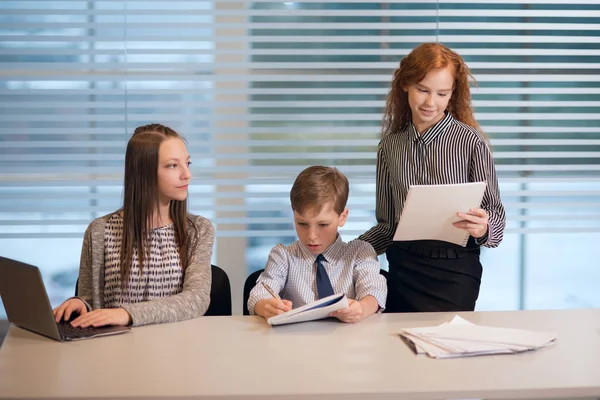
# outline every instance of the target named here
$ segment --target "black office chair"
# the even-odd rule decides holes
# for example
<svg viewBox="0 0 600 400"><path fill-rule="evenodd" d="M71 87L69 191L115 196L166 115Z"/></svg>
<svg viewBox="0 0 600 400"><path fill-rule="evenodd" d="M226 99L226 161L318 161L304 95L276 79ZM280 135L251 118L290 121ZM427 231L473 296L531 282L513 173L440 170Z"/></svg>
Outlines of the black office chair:
<svg viewBox="0 0 600 400"><path fill-rule="evenodd" d="M211 301L209 307L204 315L207 316L232 316L231 288L229 279L225 271L217 266L211 265L212 274L211 291L210 297Z"/></svg>
<svg viewBox="0 0 600 400"><path fill-rule="evenodd" d="M386 279L386 284L388 287L388 296L389 294L389 272L385 270L381 269L380 270L380 274L383 275ZM387 308L382 312L384 313L388 313Z"/></svg>
<svg viewBox="0 0 600 400"><path fill-rule="evenodd" d="M204 315L207 316L232 316L231 288L229 279L225 271L219 267L211 264L211 271L212 275L210 299L210 304ZM75 296L78 296L78 278L75 287Z"/></svg>
<svg viewBox="0 0 600 400"><path fill-rule="evenodd" d="M248 309L248 301L250 292L255 285L257 280L260 275L265 269L261 269L256 271L249 275L245 282L244 286L243 295L244 293L243 300L243 315L250 315Z"/></svg>

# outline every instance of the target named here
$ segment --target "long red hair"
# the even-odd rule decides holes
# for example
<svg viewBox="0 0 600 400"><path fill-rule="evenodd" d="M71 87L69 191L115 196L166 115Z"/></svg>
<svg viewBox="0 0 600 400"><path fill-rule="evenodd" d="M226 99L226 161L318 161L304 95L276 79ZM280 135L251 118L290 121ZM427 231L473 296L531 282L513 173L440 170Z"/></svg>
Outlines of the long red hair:
<svg viewBox="0 0 600 400"><path fill-rule="evenodd" d="M422 81L429 72L436 69L451 68L455 79L452 95L447 108L454 118L480 131L480 127L473 115L469 78L476 84L475 80L463 59L460 55L440 43L425 43L418 46L401 60L399 68L395 71L386 105L382 131L383 136L400 132L406 129L411 119L411 111L408 100L408 95L404 88Z"/></svg>

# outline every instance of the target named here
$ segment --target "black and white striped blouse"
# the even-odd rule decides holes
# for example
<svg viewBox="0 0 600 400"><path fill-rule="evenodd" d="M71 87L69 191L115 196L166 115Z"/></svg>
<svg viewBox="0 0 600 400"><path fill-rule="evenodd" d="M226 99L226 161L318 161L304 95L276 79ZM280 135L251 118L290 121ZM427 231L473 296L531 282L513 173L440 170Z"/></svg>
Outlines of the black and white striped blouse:
<svg viewBox="0 0 600 400"><path fill-rule="evenodd" d="M271 250L265 270L259 277L255 286L250 293L248 303L249 314L254 314L254 307L259 300L272 298L270 294L260 283L263 282L284 299L291 300L294 309L318 299L316 284L316 257L298 240L288 246L279 244ZM350 299L360 300L369 295L375 297L381 309L385 308L387 293L386 279L380 273L380 264L372 247L364 241L354 240L348 243L343 242L339 234L337 240L322 253L327 261L323 263L335 293L344 293Z"/></svg>
<svg viewBox="0 0 600 400"><path fill-rule="evenodd" d="M150 256L145 261L143 267L140 272L138 252L135 247L131 268L125 288L121 290L121 270L120 251L122 244L122 237L123 217L118 213L114 213L107 222L104 237L104 308L118 308L128 304L132 304L164 298L181 293L184 280L184 274L179 257L178 247L175 237L175 229L173 224L155 228L150 230L148 240Z"/></svg>
<svg viewBox="0 0 600 400"><path fill-rule="evenodd" d="M379 223L358 238L372 244L378 254L384 253L391 244L397 224L401 214L409 187L415 185L452 184L485 181L487 185L481 207L489 213L488 234L475 241L480 245L488 247L497 247L502 240L506 220L504 208L501 201L492 154L485 137L477 130L453 118L447 111L443 119L420 135L412 123L404 132L389 134L380 141L377 154L376 217Z"/></svg>

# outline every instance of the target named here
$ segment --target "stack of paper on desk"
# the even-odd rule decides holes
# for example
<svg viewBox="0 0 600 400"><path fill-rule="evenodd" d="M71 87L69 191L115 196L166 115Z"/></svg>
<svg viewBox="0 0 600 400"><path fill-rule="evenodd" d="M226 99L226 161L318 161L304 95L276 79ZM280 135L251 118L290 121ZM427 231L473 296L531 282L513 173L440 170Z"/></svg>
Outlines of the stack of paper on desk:
<svg viewBox="0 0 600 400"><path fill-rule="evenodd" d="M506 354L522 352L532 350L550 345L556 338L556 334L549 332L538 332L518 329L500 328L476 325L456 315L451 321L434 327L411 328L401 330L400 335L417 354L424 353L434 358L447 358L475 356L493 354Z"/></svg>

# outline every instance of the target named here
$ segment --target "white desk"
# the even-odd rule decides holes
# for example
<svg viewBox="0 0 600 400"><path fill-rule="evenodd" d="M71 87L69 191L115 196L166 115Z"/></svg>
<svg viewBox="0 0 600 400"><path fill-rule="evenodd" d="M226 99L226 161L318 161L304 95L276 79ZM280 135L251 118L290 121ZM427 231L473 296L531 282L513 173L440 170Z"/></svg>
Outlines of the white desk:
<svg viewBox="0 0 600 400"><path fill-rule="evenodd" d="M262 319L254 317L205 317L185 322L136 328L129 334L69 343L59 343L12 326L0 351L0 397L20 398L153 399L306 399L410 399L487 398L600 398L600 310L581 310L460 313L464 318L479 324L558 332L558 341L554 346L529 353L448 360L437 360L414 355L396 334L400 328L440 324L454 314L393 314L375 315L356 325L325 321L270 328Z"/></svg>

